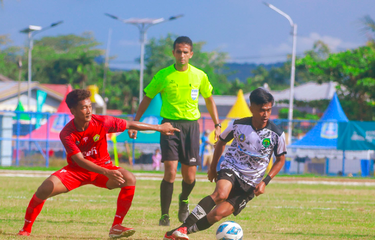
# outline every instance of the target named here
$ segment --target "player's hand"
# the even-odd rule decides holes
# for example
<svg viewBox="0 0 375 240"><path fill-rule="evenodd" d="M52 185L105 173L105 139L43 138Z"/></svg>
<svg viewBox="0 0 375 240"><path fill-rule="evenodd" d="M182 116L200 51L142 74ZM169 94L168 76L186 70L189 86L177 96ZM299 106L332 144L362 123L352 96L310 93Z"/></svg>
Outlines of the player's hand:
<svg viewBox="0 0 375 240"><path fill-rule="evenodd" d="M216 183L217 179L217 173L216 169L212 170L210 169L212 168L209 168L207 174L208 180L211 182L215 181Z"/></svg>
<svg viewBox="0 0 375 240"><path fill-rule="evenodd" d="M265 191L266 184L262 181L256 186L256 187L254 191L254 193L257 197L258 196L264 193Z"/></svg>
<svg viewBox="0 0 375 240"><path fill-rule="evenodd" d="M180 132L180 130L176 128L175 128L168 122L166 122L160 125L160 132L164 135L174 135L174 133L175 131Z"/></svg>
<svg viewBox="0 0 375 240"><path fill-rule="evenodd" d="M108 170L104 175L110 180L114 181L115 182L119 184L117 185L120 185L124 183L125 181L121 172L117 170Z"/></svg>
<svg viewBox="0 0 375 240"><path fill-rule="evenodd" d="M129 137L133 139L136 139L137 137L137 133L138 131L137 130L133 130L129 129L128 132Z"/></svg>
<svg viewBox="0 0 375 240"><path fill-rule="evenodd" d="M221 133L221 127L217 126L215 129L215 135L214 140L217 141L218 140Z"/></svg>

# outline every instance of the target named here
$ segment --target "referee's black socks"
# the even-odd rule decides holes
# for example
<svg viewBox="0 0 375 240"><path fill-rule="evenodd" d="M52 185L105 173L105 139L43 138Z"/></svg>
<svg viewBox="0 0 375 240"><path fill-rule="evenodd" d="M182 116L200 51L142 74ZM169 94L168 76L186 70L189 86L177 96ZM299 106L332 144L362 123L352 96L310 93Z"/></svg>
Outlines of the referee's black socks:
<svg viewBox="0 0 375 240"><path fill-rule="evenodd" d="M188 198L188 197L193 189L195 185L196 181L194 179L194 182L190 184L186 183L183 179L182 181L182 192L180 196L180 201L185 200L189 199Z"/></svg>
<svg viewBox="0 0 375 240"><path fill-rule="evenodd" d="M173 190L173 183L168 182L163 179L160 186L160 195L161 207L162 215L167 214L169 215L169 210L172 198Z"/></svg>

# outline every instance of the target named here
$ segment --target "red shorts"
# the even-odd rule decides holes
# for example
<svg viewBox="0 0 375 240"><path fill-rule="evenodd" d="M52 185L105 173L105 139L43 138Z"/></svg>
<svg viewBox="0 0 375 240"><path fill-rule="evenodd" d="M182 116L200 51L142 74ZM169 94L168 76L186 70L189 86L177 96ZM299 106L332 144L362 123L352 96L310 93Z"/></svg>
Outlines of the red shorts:
<svg viewBox="0 0 375 240"><path fill-rule="evenodd" d="M52 175L57 176L69 191L70 191L81 186L88 184L92 184L98 187L107 188L106 185L108 178L104 175L89 171L80 167L72 167L68 165L53 173ZM115 166L111 162L102 166L107 169L114 170L120 169L120 167Z"/></svg>

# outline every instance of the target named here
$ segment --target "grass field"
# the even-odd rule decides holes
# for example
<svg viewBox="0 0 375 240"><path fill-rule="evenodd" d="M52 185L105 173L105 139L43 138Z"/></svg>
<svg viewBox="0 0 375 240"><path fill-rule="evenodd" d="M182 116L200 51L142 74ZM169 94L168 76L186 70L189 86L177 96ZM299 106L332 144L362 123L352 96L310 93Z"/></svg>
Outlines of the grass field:
<svg viewBox="0 0 375 240"><path fill-rule="evenodd" d="M244 240L255 239L375 239L375 186L349 186L309 185L289 183L272 183L268 186L265 194L249 202L246 208L237 217L231 216L226 219L238 222L244 230ZM58 196L48 200L34 225L31 239L108 239L108 232L114 216L118 190L111 191L90 186L85 186L69 193ZM15 235L23 224L24 212L31 197L44 178L0 177L0 239L19 239ZM162 239L164 234L170 227L158 227L158 220L160 216L159 197L159 187L160 181L148 180L139 180L137 184L136 193L132 206L124 221L124 225L134 227L137 232L130 239L136 240L145 239ZM193 208L199 200L212 192L215 185L208 182L197 182L190 199ZM171 210L171 228L179 225L177 217L177 197L181 190L181 183L176 181ZM197 234L190 235L190 239L197 240L215 240L215 231L219 224L215 224L212 228Z"/></svg>

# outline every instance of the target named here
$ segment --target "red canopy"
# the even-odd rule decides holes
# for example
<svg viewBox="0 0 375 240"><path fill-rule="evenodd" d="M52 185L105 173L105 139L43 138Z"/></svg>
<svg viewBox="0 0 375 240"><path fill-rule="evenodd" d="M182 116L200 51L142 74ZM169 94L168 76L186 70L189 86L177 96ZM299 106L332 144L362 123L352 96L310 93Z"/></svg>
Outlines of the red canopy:
<svg viewBox="0 0 375 240"><path fill-rule="evenodd" d="M67 88L65 96L63 100L60 104L58 108L56 113L64 113L62 114L54 114L50 117L49 121L49 125L48 136L47 135L47 128L48 122L43 125L39 128L33 131L29 134L25 136L25 138L38 139L59 140L59 134L60 132L63 128L72 118L72 116L68 107L65 101L66 99L67 94L72 91L72 88L70 84L66 86L68 87Z"/></svg>

